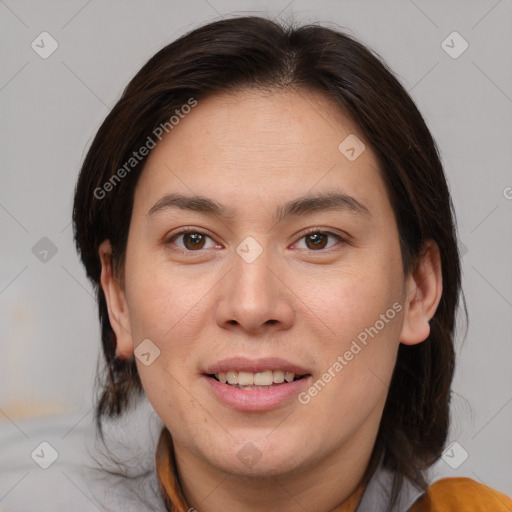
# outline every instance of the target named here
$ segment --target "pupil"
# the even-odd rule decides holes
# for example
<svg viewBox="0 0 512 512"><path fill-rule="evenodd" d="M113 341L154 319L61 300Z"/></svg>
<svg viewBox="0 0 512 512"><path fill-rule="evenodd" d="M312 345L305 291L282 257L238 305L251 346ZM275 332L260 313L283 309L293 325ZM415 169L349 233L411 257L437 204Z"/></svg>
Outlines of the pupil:
<svg viewBox="0 0 512 512"><path fill-rule="evenodd" d="M202 235L198 233L190 233L185 235L185 240L192 240L192 244L191 245L196 248L200 245L203 240L201 240Z"/></svg>
<svg viewBox="0 0 512 512"><path fill-rule="evenodd" d="M312 242L315 247L319 247L322 243L322 237L324 242L326 237L324 234L320 233L316 233L308 236L309 241L310 240L313 240L313 242Z"/></svg>

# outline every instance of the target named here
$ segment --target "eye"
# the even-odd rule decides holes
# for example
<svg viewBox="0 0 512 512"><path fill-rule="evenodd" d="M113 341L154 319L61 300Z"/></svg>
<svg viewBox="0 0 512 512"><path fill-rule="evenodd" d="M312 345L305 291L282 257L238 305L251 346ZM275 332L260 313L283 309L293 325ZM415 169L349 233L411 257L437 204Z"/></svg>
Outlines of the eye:
<svg viewBox="0 0 512 512"><path fill-rule="evenodd" d="M202 249L206 249L216 247L216 245L209 235L197 229L186 229L172 235L165 243L177 246L181 250L185 252L197 252ZM300 240L305 240L305 248L318 252L325 249L329 249L337 243L328 245L329 236L339 242L345 241L340 235L327 231L322 231L316 228L301 236ZM207 248L206 243L208 239L212 242L211 246ZM175 241L182 239L181 245Z"/></svg>
<svg viewBox="0 0 512 512"><path fill-rule="evenodd" d="M328 238L331 237L335 238L339 242L344 242L344 240L341 236L331 232L327 231L321 231L316 229L310 231L302 236L300 240L304 239L305 241L306 249L311 249L317 251L331 248L334 244L333 244L326 248Z"/></svg>
<svg viewBox="0 0 512 512"><path fill-rule="evenodd" d="M205 247L206 240L209 239L213 242L213 240L205 233L201 231L194 229L187 229L174 234L166 242L166 244L172 244L176 245L181 249L188 252L192 252L203 249L207 248L209 247ZM183 245L175 244L173 243L181 238L183 239ZM215 247L215 242L212 246Z"/></svg>

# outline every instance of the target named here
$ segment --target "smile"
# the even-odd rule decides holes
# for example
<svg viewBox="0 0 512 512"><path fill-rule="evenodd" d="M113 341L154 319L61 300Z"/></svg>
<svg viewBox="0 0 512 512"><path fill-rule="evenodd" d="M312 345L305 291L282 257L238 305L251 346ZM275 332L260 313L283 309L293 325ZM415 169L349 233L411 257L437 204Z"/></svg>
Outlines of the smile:
<svg viewBox="0 0 512 512"><path fill-rule="evenodd" d="M207 386L207 391L217 402L232 409L243 412L261 412L276 409L292 402L310 383L312 377L308 370L302 366L283 359L273 358L254 359L245 357L233 357L216 362L206 367L201 374Z"/></svg>
<svg viewBox="0 0 512 512"><path fill-rule="evenodd" d="M303 377L305 375L296 375L292 372L281 370L269 370L253 373L254 372L232 370L227 372L221 372L210 376L214 378L221 383L242 389L268 389L284 383L290 383Z"/></svg>

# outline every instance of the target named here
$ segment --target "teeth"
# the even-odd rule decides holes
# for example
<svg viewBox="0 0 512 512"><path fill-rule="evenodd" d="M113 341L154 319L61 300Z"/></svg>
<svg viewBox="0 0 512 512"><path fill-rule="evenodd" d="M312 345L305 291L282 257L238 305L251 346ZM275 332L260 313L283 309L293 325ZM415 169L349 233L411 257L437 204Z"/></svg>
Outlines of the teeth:
<svg viewBox="0 0 512 512"><path fill-rule="evenodd" d="M263 372L255 373L254 376L254 385L263 386L271 386L274 380L273 373L272 371L265 371Z"/></svg>
<svg viewBox="0 0 512 512"><path fill-rule="evenodd" d="M238 372L233 370L234 371L222 372L214 375L222 383L227 383L231 385L239 385L240 387L255 388L259 386L272 386L272 384L281 384L285 382L292 382L295 378L295 374L291 372L286 372L279 370L273 371L269 370L256 373L242 371Z"/></svg>
<svg viewBox="0 0 512 512"><path fill-rule="evenodd" d="M252 386L254 383L254 374L249 372L240 371L238 374L238 384L242 386Z"/></svg>
<svg viewBox="0 0 512 512"><path fill-rule="evenodd" d="M226 378L228 383L233 385L234 384L238 384L238 372L233 371L229 371L228 373L227 371Z"/></svg>
<svg viewBox="0 0 512 512"><path fill-rule="evenodd" d="M276 383L283 383L285 379L285 373L282 371L274 371L273 374L273 381Z"/></svg>

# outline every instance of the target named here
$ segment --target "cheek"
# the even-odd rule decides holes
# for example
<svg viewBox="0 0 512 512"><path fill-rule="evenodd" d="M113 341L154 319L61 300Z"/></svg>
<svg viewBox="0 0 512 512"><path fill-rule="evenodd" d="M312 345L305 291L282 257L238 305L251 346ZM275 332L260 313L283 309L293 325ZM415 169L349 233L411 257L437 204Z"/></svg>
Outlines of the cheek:
<svg viewBox="0 0 512 512"><path fill-rule="evenodd" d="M362 257L357 264L349 265L323 276L318 275L314 278L308 279L297 293L305 305L303 312L306 317L317 319L317 323L325 333L324 341L322 345L324 349L342 349L344 343L349 342L377 322L392 306L401 296L401 281L397 276L397 272L390 272L390 268L396 268L392 265L386 266L378 260L369 260L365 263ZM391 316L396 317L396 311L392 310ZM386 325L386 332L391 324L389 321ZM390 261L382 257L382 261Z"/></svg>
<svg viewBox="0 0 512 512"><path fill-rule="evenodd" d="M126 263L126 293L131 325L135 337L151 338L156 344L162 344L174 339L194 338L194 329L200 327L199 323L192 321L198 314L201 299L214 284L202 274L195 275L188 270L177 269L159 260L158 256L143 253L133 255L131 260ZM137 338L133 341L137 345Z"/></svg>
<svg viewBox="0 0 512 512"><path fill-rule="evenodd" d="M397 268L392 259L385 257L381 259L368 259L364 265L362 259L355 265L333 274L329 280L313 280L305 287L307 310L313 311L324 334L318 333L318 343L317 360L325 372L331 372L323 380L329 381L317 402L318 407L332 407L334 402L343 407L338 411L358 411L353 413L357 416L366 414L364 405L355 407L364 400L368 407L367 413L378 401L384 398L394 367L402 320L401 281L396 272L390 272L391 268ZM321 382L317 387L322 388Z"/></svg>
<svg viewBox="0 0 512 512"><path fill-rule="evenodd" d="M305 404L305 412L314 424L317 418L324 418L327 410L331 421L321 427L322 435L335 437L340 436L340 425L345 425L345 435L355 432L372 414L377 414L384 404L395 363L401 324L401 304L397 301L400 296L390 285L384 273L374 272L370 275L355 274L331 281L327 293L316 287L308 287L311 301L315 300L312 310L318 313L322 321L324 336L318 336L317 360L321 373L302 397L301 403Z"/></svg>
<svg viewBox="0 0 512 512"><path fill-rule="evenodd" d="M188 414L198 417L204 413L190 394L183 390L195 375L196 364L193 358L203 330L205 319L199 316L202 304L199 300L206 293L198 282L182 276L178 277L165 271L163 266L161 272L154 269L137 272L136 266L132 264L130 286L126 288L133 342L136 347L142 340L150 339L160 351L158 357L147 367L137 359L137 367L145 393L157 413L167 425L179 430L181 426L181 419Z"/></svg>

